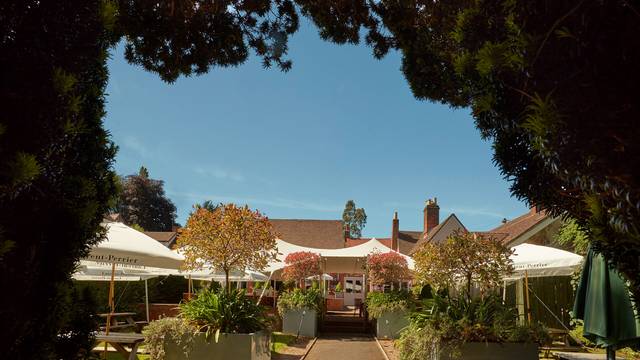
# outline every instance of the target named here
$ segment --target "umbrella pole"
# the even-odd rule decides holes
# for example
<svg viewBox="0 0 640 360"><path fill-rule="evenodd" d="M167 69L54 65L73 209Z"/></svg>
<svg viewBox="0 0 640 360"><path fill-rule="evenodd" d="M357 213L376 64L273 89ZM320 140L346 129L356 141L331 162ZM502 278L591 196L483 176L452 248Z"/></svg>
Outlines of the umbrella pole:
<svg viewBox="0 0 640 360"><path fill-rule="evenodd" d="M530 307L529 290L528 273L525 269L525 296L526 304L527 318L529 325L531 322L531 311Z"/></svg>
<svg viewBox="0 0 640 360"><path fill-rule="evenodd" d="M187 300L191 300L191 293L192 279L191 274L189 274L188 281L188 291Z"/></svg>
<svg viewBox="0 0 640 360"><path fill-rule="evenodd" d="M259 298L258 299L257 304L259 305L264 294L266 290L264 287L261 293ZM273 271L271 271L269 277L265 282L265 286L266 288L266 284L270 284L271 278L273 274Z"/></svg>
<svg viewBox="0 0 640 360"><path fill-rule="evenodd" d="M507 287L507 283L508 282L504 281L503 288L502 301L504 305L506 302L506 295Z"/></svg>
<svg viewBox="0 0 640 360"><path fill-rule="evenodd" d="M115 288L114 290L115 283L114 279L115 273L115 263L116 262L112 263L112 268L109 289L109 295L108 300L109 312L107 315L107 319L105 331L105 335L109 335L111 319L112 315L114 312L114 296ZM104 357L106 360L107 356L108 345L105 341L104 350Z"/></svg>
<svg viewBox="0 0 640 360"><path fill-rule="evenodd" d="M150 320L149 311L149 307L148 288L148 281L149 280L145 279L145 298L146 316L146 320L148 324Z"/></svg>
<svg viewBox="0 0 640 360"><path fill-rule="evenodd" d="M609 360L615 360L616 358L615 348L612 344L611 346L606 347L606 359Z"/></svg>

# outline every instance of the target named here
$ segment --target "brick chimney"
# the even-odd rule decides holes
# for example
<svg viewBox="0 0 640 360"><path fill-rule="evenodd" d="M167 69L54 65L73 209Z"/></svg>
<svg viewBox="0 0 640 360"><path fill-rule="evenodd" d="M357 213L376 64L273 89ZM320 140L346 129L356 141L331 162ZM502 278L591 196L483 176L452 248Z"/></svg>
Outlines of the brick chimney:
<svg viewBox="0 0 640 360"><path fill-rule="evenodd" d="M439 207L437 203L437 198L434 197L434 199L428 199L426 202L424 210L423 209L424 215L424 225L423 232L425 236L434 228L439 224Z"/></svg>
<svg viewBox="0 0 640 360"><path fill-rule="evenodd" d="M530 211L530 212L532 215L537 214L543 211L542 206L540 205L535 204L531 206Z"/></svg>
<svg viewBox="0 0 640 360"><path fill-rule="evenodd" d="M391 246L392 250L399 251L398 237L399 233L399 223L398 214L395 210L394 215L392 222L392 223Z"/></svg>

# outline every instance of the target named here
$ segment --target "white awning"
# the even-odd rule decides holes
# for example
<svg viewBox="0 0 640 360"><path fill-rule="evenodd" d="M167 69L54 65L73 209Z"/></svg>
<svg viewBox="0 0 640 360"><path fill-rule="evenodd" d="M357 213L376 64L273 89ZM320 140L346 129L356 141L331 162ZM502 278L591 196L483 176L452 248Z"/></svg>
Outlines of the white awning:
<svg viewBox="0 0 640 360"><path fill-rule="evenodd" d="M566 251L550 247L530 244L525 243L511 248L515 251L511 258L514 263L515 272L504 280L512 280L524 277L526 271L528 277L563 276L571 276L582 263L583 257L579 255Z"/></svg>
<svg viewBox="0 0 640 360"><path fill-rule="evenodd" d="M284 259L291 253L303 251L314 253L322 257L324 262L323 267L323 271L330 273L364 273L364 258L373 253L383 253L394 252L375 238L372 239L362 244L356 246L336 249L330 249L310 248L292 244L280 239L276 239L278 251L277 260L270 263L265 271L277 271L285 267ZM414 269L415 263L411 257L398 253L407 261L409 269Z"/></svg>
<svg viewBox="0 0 640 360"><path fill-rule="evenodd" d="M183 256L173 252L154 239L141 232L129 227L122 223L115 222L105 224L107 231L107 235L105 240L92 247L88 256L82 260L111 264L113 263L126 265L146 267L152 267L168 269L179 269L183 261Z"/></svg>

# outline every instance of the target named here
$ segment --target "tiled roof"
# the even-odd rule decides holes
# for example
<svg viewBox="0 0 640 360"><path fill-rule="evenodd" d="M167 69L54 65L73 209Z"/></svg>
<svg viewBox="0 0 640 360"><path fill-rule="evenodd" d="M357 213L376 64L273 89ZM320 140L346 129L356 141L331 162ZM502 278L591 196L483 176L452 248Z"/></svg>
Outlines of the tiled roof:
<svg viewBox="0 0 640 360"><path fill-rule="evenodd" d="M269 219L273 226L279 238L290 243L302 246L317 248L324 248L328 249L335 248L343 248L345 244L344 233L341 220L317 220L295 219Z"/></svg>
<svg viewBox="0 0 640 360"><path fill-rule="evenodd" d="M406 231L400 230L398 234L398 238L399 248L399 252L408 256L415 246L417 242L421 239L423 235L423 231Z"/></svg>
<svg viewBox="0 0 640 360"><path fill-rule="evenodd" d="M170 247L174 244L177 237L177 232L172 231L166 232L160 232L144 231L145 234L161 243L166 247Z"/></svg>
<svg viewBox="0 0 640 360"><path fill-rule="evenodd" d="M475 232L484 238L485 236L499 242L505 243L506 238L510 235L506 233L500 233L488 231L489 232Z"/></svg>
<svg viewBox="0 0 640 360"><path fill-rule="evenodd" d="M544 210L543 211L535 212L531 211L501 225L487 232L491 234L504 243L508 244L535 226L539 224L548 218Z"/></svg>

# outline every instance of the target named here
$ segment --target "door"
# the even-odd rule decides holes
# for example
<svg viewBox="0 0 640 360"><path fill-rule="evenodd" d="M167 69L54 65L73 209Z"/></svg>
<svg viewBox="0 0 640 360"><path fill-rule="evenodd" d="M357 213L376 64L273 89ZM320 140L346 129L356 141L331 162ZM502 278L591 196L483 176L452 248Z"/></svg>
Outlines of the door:
<svg viewBox="0 0 640 360"><path fill-rule="evenodd" d="M363 300L363 277L345 277L344 298L344 306L352 306L356 305L356 303L360 304Z"/></svg>

